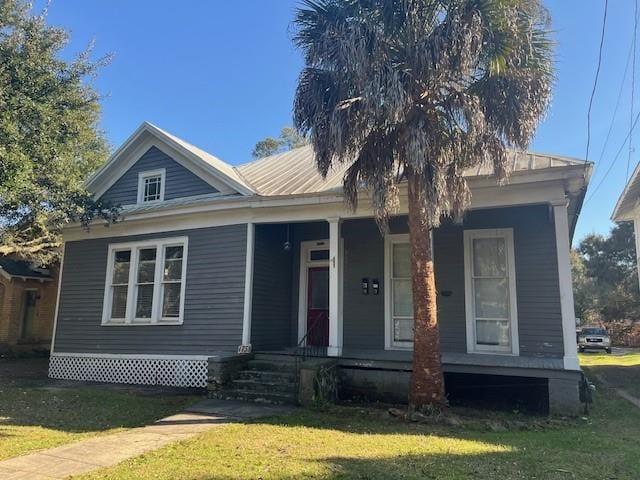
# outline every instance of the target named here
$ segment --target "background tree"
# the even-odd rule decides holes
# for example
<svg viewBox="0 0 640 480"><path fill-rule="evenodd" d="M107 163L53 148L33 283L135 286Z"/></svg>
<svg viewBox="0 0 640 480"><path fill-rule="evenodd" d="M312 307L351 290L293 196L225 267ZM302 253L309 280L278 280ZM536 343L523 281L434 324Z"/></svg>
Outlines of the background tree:
<svg viewBox="0 0 640 480"><path fill-rule="evenodd" d="M84 81L93 76L106 59L94 63L89 59L90 49L85 50L71 61L61 60L61 52L68 42L68 34L63 29L47 25L45 14L33 15L29 4L20 0L0 0L0 254L14 254L45 264L55 259L60 242L60 229L65 222L72 220L88 221L96 215L112 217L116 210L93 202L83 186L84 178L105 160L108 150L104 136L97 128L99 113L99 95Z"/></svg>
<svg viewBox="0 0 640 480"><path fill-rule="evenodd" d="M268 137L257 142L252 153L254 158L261 158L269 156L303 146L309 144L306 138L299 134L295 128L285 126L282 129L279 138Z"/></svg>
<svg viewBox="0 0 640 480"><path fill-rule="evenodd" d="M402 181L407 181L414 317L414 350L409 402L411 409L429 404L441 405L445 402L439 343L436 294L430 236L444 214L460 219L471 195L462 172L482 162L490 162L498 179L506 175L507 147L526 148L539 120L548 107L553 77L548 13L538 0L304 0L296 16L295 44L303 51L306 66L300 75L294 106L295 126L313 145L319 170L325 177L335 163L349 163L344 183L347 202L355 208L362 187L370 192L375 216L382 231L386 231L388 218L398 204Z"/></svg>
<svg viewBox="0 0 640 480"><path fill-rule="evenodd" d="M633 227L632 223L626 222L614 226L608 236L593 234L584 238L572 254L572 264L576 309L576 315L586 323L625 321L637 321L640 317L640 290L638 284L637 263Z"/></svg>

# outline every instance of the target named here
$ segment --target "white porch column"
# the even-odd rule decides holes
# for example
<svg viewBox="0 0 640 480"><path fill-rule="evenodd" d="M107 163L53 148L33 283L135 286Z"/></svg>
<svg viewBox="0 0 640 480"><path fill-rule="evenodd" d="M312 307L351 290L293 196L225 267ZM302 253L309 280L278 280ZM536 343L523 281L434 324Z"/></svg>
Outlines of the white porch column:
<svg viewBox="0 0 640 480"><path fill-rule="evenodd" d="M329 338L328 355L333 356L340 356L342 349L342 318L340 306L340 282L341 274L340 229L340 219L337 217L327 218L329 225L329 309Z"/></svg>
<svg viewBox="0 0 640 480"><path fill-rule="evenodd" d="M247 223L246 250L245 281L244 297L243 320L242 343L239 349L239 353L249 353L251 350L251 329L252 307L253 276L255 227L254 223Z"/></svg>
<svg viewBox="0 0 640 480"><path fill-rule="evenodd" d="M560 296L564 346L564 368L570 370L579 370L579 364L577 356L575 313L573 291L572 276L570 262L570 246L568 216L567 206L569 201L564 201L561 203L554 203L553 205L556 240Z"/></svg>

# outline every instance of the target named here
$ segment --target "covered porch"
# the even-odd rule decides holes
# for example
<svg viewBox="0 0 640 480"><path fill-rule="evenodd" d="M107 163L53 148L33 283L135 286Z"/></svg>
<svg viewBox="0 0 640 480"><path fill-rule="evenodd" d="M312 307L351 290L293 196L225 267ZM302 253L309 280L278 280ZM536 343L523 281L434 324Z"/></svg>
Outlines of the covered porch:
<svg viewBox="0 0 640 480"><path fill-rule="evenodd" d="M253 351L284 351L303 346L325 347L323 354L333 357L411 362L413 326L407 220L405 215L392 218L389 235L382 236L372 218L330 218L326 220L295 223L266 223L253 225L252 286L250 307L244 327L243 344L252 346ZM571 316L572 305L566 305L562 290L567 283L568 257L563 255L570 245L566 203L558 205L534 205L470 211L462 224L445 223L434 232L433 240L442 353L445 361L450 355L464 356L464 363L482 365L494 357L496 364L564 368L570 348L565 345L566 314ZM499 272L489 281L475 279L470 267L474 253L470 248L476 237L478 248L488 245L498 251L483 262L495 262ZM479 289L477 303L489 313L473 314L477 309L469 297Z"/></svg>

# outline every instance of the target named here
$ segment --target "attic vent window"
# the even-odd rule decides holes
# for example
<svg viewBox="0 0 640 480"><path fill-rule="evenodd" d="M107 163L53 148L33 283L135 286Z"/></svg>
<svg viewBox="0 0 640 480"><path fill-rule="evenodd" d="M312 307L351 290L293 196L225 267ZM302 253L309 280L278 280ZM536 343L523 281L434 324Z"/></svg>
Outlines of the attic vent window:
<svg viewBox="0 0 640 480"><path fill-rule="evenodd" d="M158 170L142 172L139 174L138 193L138 203L149 203L162 201L164 200L165 174L165 169L160 169Z"/></svg>

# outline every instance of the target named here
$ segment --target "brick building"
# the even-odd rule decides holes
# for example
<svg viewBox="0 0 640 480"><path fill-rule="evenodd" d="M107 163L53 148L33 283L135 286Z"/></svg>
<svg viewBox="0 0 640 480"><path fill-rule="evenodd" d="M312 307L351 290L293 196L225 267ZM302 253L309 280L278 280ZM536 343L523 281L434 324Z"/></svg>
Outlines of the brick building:
<svg viewBox="0 0 640 480"><path fill-rule="evenodd" d="M0 352L13 351L21 352L39 349L48 349L51 341L55 312L57 292L57 279L56 272L52 270L34 268L27 262L0 257Z"/></svg>

